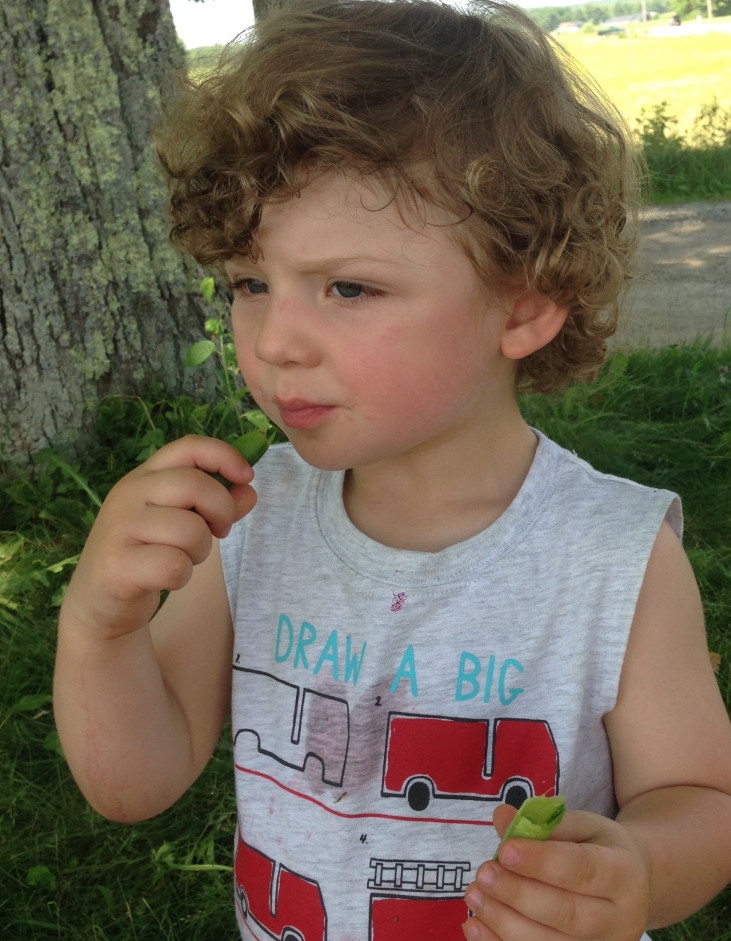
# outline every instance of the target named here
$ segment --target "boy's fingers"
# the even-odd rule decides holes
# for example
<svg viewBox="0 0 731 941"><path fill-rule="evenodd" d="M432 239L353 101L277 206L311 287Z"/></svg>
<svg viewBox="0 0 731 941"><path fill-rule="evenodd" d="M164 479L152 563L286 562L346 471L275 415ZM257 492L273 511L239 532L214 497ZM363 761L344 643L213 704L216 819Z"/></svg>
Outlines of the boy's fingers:
<svg viewBox="0 0 731 941"><path fill-rule="evenodd" d="M256 494L248 483L236 483L229 491L209 474L195 467L185 466L175 466L164 468L147 466L143 472L134 473L134 484L138 490L141 503L147 510L154 508L173 508L183 510L192 510L203 519L213 534L220 538L226 535L232 524L252 508L256 501ZM149 541L159 541L154 533L150 533ZM172 540L173 544L178 544L178 540Z"/></svg>
<svg viewBox="0 0 731 941"><path fill-rule="evenodd" d="M250 485L255 473L234 446L220 440L189 435L162 448L130 476L139 475L140 484L144 478L145 503L194 510L204 518L214 536L221 538L227 535L233 523L251 511L256 502L256 493ZM214 473L234 485L228 489L213 477Z"/></svg>
<svg viewBox="0 0 731 941"><path fill-rule="evenodd" d="M163 447L147 461L145 466L151 469L160 470L181 467L197 468L211 474L217 473L236 484L250 483L254 476L254 472L236 448L222 440L194 435L188 435Z"/></svg>
<svg viewBox="0 0 731 941"><path fill-rule="evenodd" d="M493 823L499 836L503 837L511 821L517 812L515 808L507 804L500 804L495 809L493 815Z"/></svg>
<svg viewBox="0 0 731 941"><path fill-rule="evenodd" d="M201 515L182 509L159 506L150 506L141 518L135 529L132 545L160 545L182 550L194 565L203 562L209 555L213 539L209 525Z"/></svg>
<svg viewBox="0 0 731 941"><path fill-rule="evenodd" d="M555 840L539 842L522 839L511 839L500 852L499 859L504 867L525 877L539 881L558 888L565 888L581 894L605 897L611 892L602 848L593 844L566 843Z"/></svg>
<svg viewBox="0 0 731 941"><path fill-rule="evenodd" d="M604 926L612 919L614 912L613 904L609 899L578 893L519 875L494 862L489 862L479 868L476 883L467 890L466 902L478 916L488 918L489 922L497 928L503 927L507 916L506 912L498 913L498 906L504 906L526 919L531 925L540 926L544 933L536 935L542 939L550 936L547 929L552 929L562 936L579 937L599 937ZM476 910L474 904L482 895L482 906ZM521 939L527 936L527 927L524 927Z"/></svg>
<svg viewBox="0 0 731 941"><path fill-rule="evenodd" d="M597 935L569 935L545 922L530 916L511 901L506 902L496 897L491 896L486 898L483 906L476 910L470 906L475 916L467 921L465 934L468 939L478 941L532 941L568 941L569 937L593 937Z"/></svg>
<svg viewBox="0 0 731 941"><path fill-rule="evenodd" d="M617 841L614 829L617 825L594 814L574 811L567 814L551 838L545 842L511 838L499 851L499 862L508 869L528 878L584 895L600 898L611 898L624 889L628 862L626 848Z"/></svg>
<svg viewBox="0 0 731 941"><path fill-rule="evenodd" d="M184 587L192 578L194 564L187 552L174 546L156 545L139 545L130 551L127 581L140 592L159 592L165 590L173 591Z"/></svg>
<svg viewBox="0 0 731 941"><path fill-rule="evenodd" d="M231 498L225 488L207 473L201 473L200 469L187 466L176 466L169 468L148 468L143 476L137 480L146 507L169 507L187 510L194 510L207 521L218 525L233 522L233 506Z"/></svg>

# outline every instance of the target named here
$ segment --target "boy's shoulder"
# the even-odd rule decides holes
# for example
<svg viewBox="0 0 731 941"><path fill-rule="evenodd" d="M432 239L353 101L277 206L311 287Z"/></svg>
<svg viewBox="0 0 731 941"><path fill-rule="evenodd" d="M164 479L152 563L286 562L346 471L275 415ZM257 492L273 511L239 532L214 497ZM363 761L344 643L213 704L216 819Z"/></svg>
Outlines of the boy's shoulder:
<svg viewBox="0 0 731 941"><path fill-rule="evenodd" d="M539 451L544 479L548 478L553 506L568 516L596 522L610 514L614 518L625 518L628 522L649 517L658 517L660 522L665 518L678 536L682 536L683 523L681 502L677 494L665 489L651 486L598 469L586 460L537 431L540 443Z"/></svg>

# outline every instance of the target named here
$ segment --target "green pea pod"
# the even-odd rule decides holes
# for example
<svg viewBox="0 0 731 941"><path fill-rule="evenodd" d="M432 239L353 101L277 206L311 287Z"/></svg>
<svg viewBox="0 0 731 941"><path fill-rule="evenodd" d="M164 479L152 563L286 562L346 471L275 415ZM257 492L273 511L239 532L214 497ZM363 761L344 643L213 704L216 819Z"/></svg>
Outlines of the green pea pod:
<svg viewBox="0 0 731 941"><path fill-rule="evenodd" d="M563 818L565 811L565 799L561 796L549 797L540 796L526 799L511 821L493 859L498 859L499 850L505 841L513 837L517 837L538 840L547 840Z"/></svg>
<svg viewBox="0 0 731 941"><path fill-rule="evenodd" d="M240 436L232 442L233 446L238 450L249 464L253 467L256 462L264 455L269 446L269 441L264 431L260 429L254 429Z"/></svg>
<svg viewBox="0 0 731 941"><path fill-rule="evenodd" d="M257 428L244 433L233 441L231 443L241 454L251 467L264 455L269 446L269 441L266 434L263 430ZM215 473L211 475L229 489L233 485L226 479L219 474Z"/></svg>

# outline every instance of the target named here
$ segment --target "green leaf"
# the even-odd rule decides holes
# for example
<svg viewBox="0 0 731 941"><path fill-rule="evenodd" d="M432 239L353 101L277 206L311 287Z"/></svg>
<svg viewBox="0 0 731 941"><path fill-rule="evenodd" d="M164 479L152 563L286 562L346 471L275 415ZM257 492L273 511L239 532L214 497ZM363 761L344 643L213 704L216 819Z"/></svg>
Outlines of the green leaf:
<svg viewBox="0 0 731 941"><path fill-rule="evenodd" d="M210 318L205 321L204 328L205 333L209 334L216 337L219 337L223 335L225 331L225 325L219 318Z"/></svg>
<svg viewBox="0 0 731 941"><path fill-rule="evenodd" d="M79 503L77 499L67 497L59 496L45 503L43 507L38 513L38 518L42 520L55 521L67 525L72 525L74 521L78 521L79 515Z"/></svg>
<svg viewBox="0 0 731 941"><path fill-rule="evenodd" d="M114 911L114 894L108 886L97 885L94 888L99 891L104 901L108 912L111 913Z"/></svg>
<svg viewBox="0 0 731 941"><path fill-rule="evenodd" d="M58 733L55 729L46 735L43 741L43 747L48 750L54 752L63 758L64 754Z"/></svg>
<svg viewBox="0 0 731 941"><path fill-rule="evenodd" d="M140 447L135 457L137 462L142 462L148 459L162 447L165 442L165 434L162 428L157 427L147 430L139 442Z"/></svg>
<svg viewBox="0 0 731 941"><path fill-rule="evenodd" d="M46 866L42 865L39 865L29 868L26 878L26 883L30 886L36 886L46 888L54 888L56 885L56 877L52 871Z"/></svg>
<svg viewBox="0 0 731 941"><path fill-rule="evenodd" d="M201 340L188 349L183 364L186 367L193 367L198 366L205 362L216 350L215 344L209 340Z"/></svg>
<svg viewBox="0 0 731 941"><path fill-rule="evenodd" d="M244 411L244 418L256 428L267 432L271 424L270 419L260 410L255 409ZM245 394L249 390L244 390Z"/></svg>
<svg viewBox="0 0 731 941"><path fill-rule="evenodd" d="M100 508L102 502L100 498L80 473L77 468L73 467L51 449L43 449L36 454L36 458L42 463L48 465L57 467L63 474L67 478L75 482L77 486L85 492L90 498L96 507Z"/></svg>
<svg viewBox="0 0 731 941"><path fill-rule="evenodd" d="M51 697L49 693L31 693L30 695L21 697L15 704L12 709L13 712L36 712L46 706L51 702Z"/></svg>
<svg viewBox="0 0 731 941"><path fill-rule="evenodd" d="M56 574L60 573L65 568L69 566L75 566L78 562L79 558L79 554L66 558L47 567L47 571Z"/></svg>
<svg viewBox="0 0 731 941"><path fill-rule="evenodd" d="M27 712L34 712L49 704L52 700L51 694L46 693L40 693L36 694L31 694L24 696L13 705L12 709L12 713Z"/></svg>
<svg viewBox="0 0 731 941"><path fill-rule="evenodd" d="M199 285L200 291L206 303L211 303L212 300L215 293L215 279L212 277L206 277L201 280Z"/></svg>

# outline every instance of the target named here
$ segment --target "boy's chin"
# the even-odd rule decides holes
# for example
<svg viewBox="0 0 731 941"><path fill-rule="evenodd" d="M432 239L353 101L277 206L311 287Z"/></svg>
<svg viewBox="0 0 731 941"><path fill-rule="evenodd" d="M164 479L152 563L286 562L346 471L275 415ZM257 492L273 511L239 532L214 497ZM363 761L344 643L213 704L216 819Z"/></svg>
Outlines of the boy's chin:
<svg viewBox="0 0 731 941"><path fill-rule="evenodd" d="M288 440L301 459L311 466L319 470L336 472L349 470L352 466L352 462L348 461L347 456L341 451L334 451L328 448L315 445L310 441L304 440L302 436L287 434Z"/></svg>

